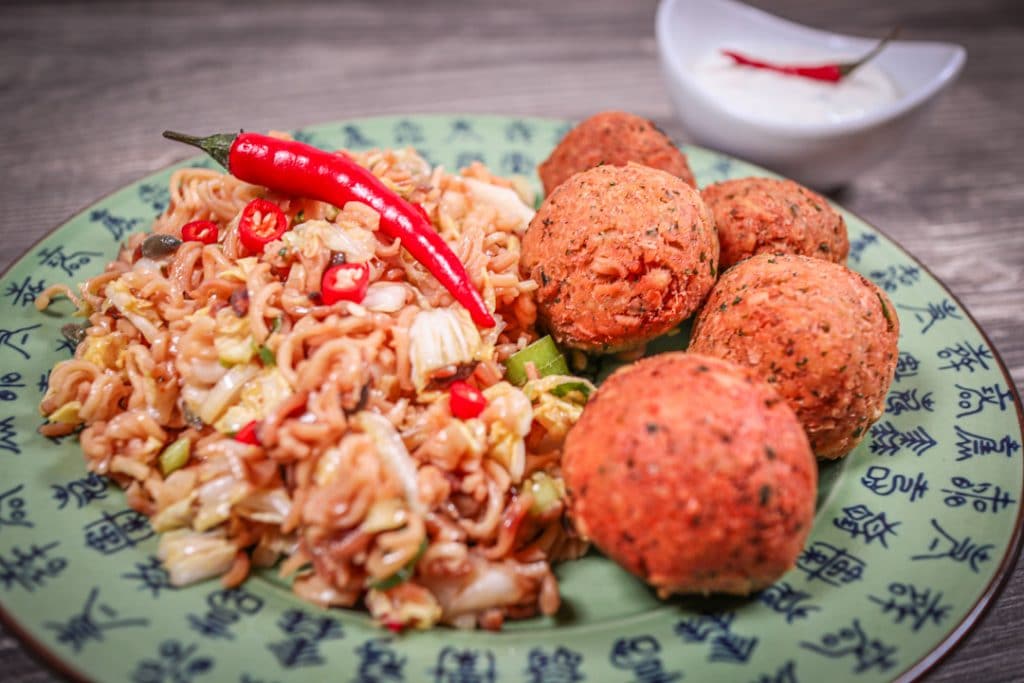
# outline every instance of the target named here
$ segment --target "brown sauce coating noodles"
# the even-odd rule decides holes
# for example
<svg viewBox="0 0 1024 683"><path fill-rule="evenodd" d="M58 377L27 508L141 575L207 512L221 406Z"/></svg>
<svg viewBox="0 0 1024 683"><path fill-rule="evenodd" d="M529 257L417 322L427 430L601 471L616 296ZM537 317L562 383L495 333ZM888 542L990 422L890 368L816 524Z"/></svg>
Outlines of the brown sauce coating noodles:
<svg viewBox="0 0 1024 683"><path fill-rule="evenodd" d="M505 619L556 611L560 599L550 563L578 556L584 547L562 522L560 443L581 409L535 383L521 389L503 382L503 360L537 338L536 283L525 278L519 260L527 207L506 182L476 164L460 176L432 167L410 150L348 153L410 201L420 204L455 250L500 323L494 330L475 331L444 289L399 244L376 233L377 214L361 203L335 207L307 199L282 197L213 170L183 169L171 175L169 208L153 223L153 231L180 237L183 224L208 219L220 226L218 243L185 242L172 254L152 261L135 255L144 236L134 234L104 273L71 290L57 285L39 300L45 307L51 296L71 295L89 323L73 359L56 364L42 405L48 435L79 431L88 469L111 477L127 489L128 504L148 515L161 537L159 554L176 585L219 575L227 586L239 585L254 567L272 567L295 577L294 592L321 605L363 606L387 625L426 627L442 622L464 627L499 628ZM249 201L260 196L276 203L292 222L291 229L259 254L247 254L238 237L238 216ZM325 305L318 295L323 273L338 252L369 267L371 286L363 302ZM445 391L429 381L461 366L490 401L481 417L461 421L452 416ZM255 420L259 444L243 443L232 436ZM534 496L533 489L543 484L549 496Z"/></svg>

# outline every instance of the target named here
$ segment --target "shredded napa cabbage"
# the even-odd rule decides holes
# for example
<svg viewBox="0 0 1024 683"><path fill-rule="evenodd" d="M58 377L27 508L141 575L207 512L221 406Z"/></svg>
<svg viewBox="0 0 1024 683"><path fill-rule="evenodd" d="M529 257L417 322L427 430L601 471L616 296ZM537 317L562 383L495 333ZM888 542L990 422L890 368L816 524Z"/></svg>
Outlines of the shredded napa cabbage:
<svg viewBox="0 0 1024 683"><path fill-rule="evenodd" d="M498 461L508 472L513 482L518 483L522 480L525 469L526 448L525 437L529 434L534 417L531 402L522 391L504 380L482 391L488 403L480 417L488 426L487 438L488 446L488 457Z"/></svg>
<svg viewBox="0 0 1024 683"><path fill-rule="evenodd" d="M515 221L517 234L522 235L535 215L534 210L526 204L518 193L512 189L492 184L473 178L463 178L466 187L474 201L494 206L506 220Z"/></svg>
<svg viewBox="0 0 1024 683"><path fill-rule="evenodd" d="M422 392L429 383L433 375L441 370L489 359L493 354L493 347L484 344L477 328L464 308L423 310L417 313L410 328L410 358L413 382L418 392Z"/></svg>
<svg viewBox="0 0 1024 683"><path fill-rule="evenodd" d="M408 289L401 284L390 282L377 282L369 285L361 305L370 311L391 313L399 311L404 306L409 294Z"/></svg>
<svg viewBox="0 0 1024 683"><path fill-rule="evenodd" d="M205 482L197 490L198 509L192 522L192 527L197 531L205 531L219 525L230 517L233 507L248 496L252 488L248 481L239 479L229 474Z"/></svg>
<svg viewBox="0 0 1024 683"><path fill-rule="evenodd" d="M245 257L237 259L230 267L218 272L218 276L223 279L234 280L243 283L247 281L249 276L253 271L259 262L257 257Z"/></svg>
<svg viewBox="0 0 1024 683"><path fill-rule="evenodd" d="M167 570L171 584L175 586L183 586L223 574L230 568L237 552L235 545L226 539L223 530L201 533L189 530L180 529L165 533L160 539L157 554Z"/></svg>
<svg viewBox="0 0 1024 683"><path fill-rule="evenodd" d="M379 414L364 411L357 414L354 419L355 424L370 437L381 460L395 475L401 483L410 509L419 514L426 512L419 497L416 465L397 431L390 421Z"/></svg>
<svg viewBox="0 0 1024 683"><path fill-rule="evenodd" d="M579 419L583 411L585 400L583 392L575 391L566 392L564 396L555 396L552 391L569 383L573 386L586 386L590 392L595 391L594 385L585 379L567 375L548 375L535 380L528 381L521 390L533 405L533 419L546 429L549 436L559 440L564 439L569 430Z"/></svg>
<svg viewBox="0 0 1024 683"><path fill-rule="evenodd" d="M215 330L214 345L217 351L219 361L226 366L249 363L252 359L256 351L254 339L250 332L249 318L242 316L238 316L229 306L218 311L215 317Z"/></svg>
<svg viewBox="0 0 1024 683"><path fill-rule="evenodd" d="M105 288L104 293L108 302L122 314L145 338L151 344L157 340L162 322L152 302L136 297L127 284L120 279L111 281Z"/></svg>
<svg viewBox="0 0 1024 683"><path fill-rule="evenodd" d="M404 584L398 588L387 591L372 589L368 591L365 600L367 608L378 622L389 624L397 624L419 629L428 629L442 618L442 609L432 594L421 587ZM393 594L400 593L400 597Z"/></svg>
<svg viewBox="0 0 1024 683"><path fill-rule="evenodd" d="M408 509L403 501L394 498L377 501L371 506L360 526L361 530L368 533L374 533L396 529L405 525L408 521Z"/></svg>
<svg viewBox="0 0 1024 683"><path fill-rule="evenodd" d="M251 421L263 419L272 413L278 406L292 395L291 387L282 373L276 368L265 368L256 372L239 388L237 401L228 407L220 418L213 423L214 428L223 433L234 434ZM250 368L255 366L244 366Z"/></svg>
<svg viewBox="0 0 1024 683"><path fill-rule="evenodd" d="M347 262L366 262L373 258L377 244L376 239L372 232L360 227L349 225L342 226L322 220L309 220L286 232L281 238L289 249L300 253L309 258L313 258L325 248L331 251L344 254Z"/></svg>
<svg viewBox="0 0 1024 683"><path fill-rule="evenodd" d="M123 370L125 366L126 344L126 336L116 333L97 335L87 335L79 348L80 357L84 360L104 369L119 371Z"/></svg>
<svg viewBox="0 0 1024 683"><path fill-rule="evenodd" d="M196 415L206 424L214 424L227 408L236 401L244 386L248 382L261 372L261 368L253 363L243 365L236 365L227 370L207 393L200 403L189 405L191 412Z"/></svg>

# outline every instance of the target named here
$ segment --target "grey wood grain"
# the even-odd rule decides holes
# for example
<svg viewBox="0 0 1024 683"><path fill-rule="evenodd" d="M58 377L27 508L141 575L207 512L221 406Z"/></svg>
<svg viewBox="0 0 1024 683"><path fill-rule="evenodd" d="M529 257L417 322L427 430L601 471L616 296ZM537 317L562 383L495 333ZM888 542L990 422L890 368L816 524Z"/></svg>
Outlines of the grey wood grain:
<svg viewBox="0 0 1024 683"><path fill-rule="evenodd" d="M484 112L579 118L601 109L620 108L648 116L680 140L685 140L662 85L653 32L654 1L588 0L508 2L412 2L232 3L221 0L200 2L7 3L0 6L0 146L4 180L0 185L0 269L7 266L44 233L100 196L187 154L158 137L164 127L198 131L288 128L351 116L422 112ZM908 38L956 41L969 49L964 75L890 159L845 189L837 199L900 242L948 285L989 334L1010 369L1019 390L1024 382L1024 99L1024 15L1017 0L821 0L756 0L756 4L799 21L831 30L878 36L897 23ZM1024 681L1024 570L1019 568L986 619L932 675L932 680ZM19 683L58 680L6 632L0 629L0 679Z"/></svg>

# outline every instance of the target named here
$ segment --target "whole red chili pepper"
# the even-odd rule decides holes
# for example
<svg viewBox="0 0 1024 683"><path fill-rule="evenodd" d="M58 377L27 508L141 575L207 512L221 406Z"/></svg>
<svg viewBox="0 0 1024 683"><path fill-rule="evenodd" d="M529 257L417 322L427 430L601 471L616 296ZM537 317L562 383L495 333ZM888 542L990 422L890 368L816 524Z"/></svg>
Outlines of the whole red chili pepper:
<svg viewBox="0 0 1024 683"><path fill-rule="evenodd" d="M360 303L367 293L369 278L369 267L364 263L342 263L330 267L323 273L321 285L321 299L327 306L343 300Z"/></svg>
<svg viewBox="0 0 1024 683"><path fill-rule="evenodd" d="M895 28L868 53L856 61L841 63L834 63L812 66L788 65L769 62L753 58L732 50L722 50L722 53L729 57L739 65L768 70L780 73L835 83L875 57L899 32L899 28Z"/></svg>
<svg viewBox="0 0 1024 683"><path fill-rule="evenodd" d="M243 210L238 225L239 238L245 248L253 253L261 254L266 244L281 237L288 228L288 221L282 210L272 202L261 198L257 198L250 201ZM268 219L274 221L268 227Z"/></svg>
<svg viewBox="0 0 1024 683"><path fill-rule="evenodd" d="M324 151L303 143L283 140L253 133L219 134L201 138L165 130L164 137L201 148L241 180L290 195L312 198L340 207L349 201L358 201L369 205L380 214L380 229L386 236L399 239L403 247L435 277L468 312L478 327L491 328L495 322L480 294L473 286L464 266L422 212L388 188L372 173L345 156Z"/></svg>
<svg viewBox="0 0 1024 683"><path fill-rule="evenodd" d="M219 228L217 224L208 220L199 220L190 222L182 226L181 233L183 241L198 241L207 244L211 244L216 242L219 234Z"/></svg>

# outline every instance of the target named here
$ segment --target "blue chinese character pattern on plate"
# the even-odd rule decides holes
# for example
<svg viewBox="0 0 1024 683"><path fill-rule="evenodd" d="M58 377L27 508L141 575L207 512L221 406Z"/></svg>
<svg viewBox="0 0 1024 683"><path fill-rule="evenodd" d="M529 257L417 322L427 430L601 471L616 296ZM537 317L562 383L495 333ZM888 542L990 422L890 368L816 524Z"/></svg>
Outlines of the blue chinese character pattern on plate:
<svg viewBox="0 0 1024 683"><path fill-rule="evenodd" d="M898 367L884 414L858 449L843 461L822 466L816 526L796 566L772 587L748 599L658 601L645 586L597 554L557 567L565 606L558 616L508 623L503 633L458 632L445 628L396 636L373 626L366 614L351 610L324 611L300 601L271 572L254 576L239 589L224 590L217 581L176 589L155 556L157 539L146 518L128 509L123 494L102 477L86 472L76 439L40 437L38 407L51 365L75 352L60 330L72 308L64 301L39 314L33 304L45 287L57 283L74 283L100 272L127 234L144 229L167 204L170 168L129 186L82 212L30 250L0 281L0 598L5 618L63 668L87 679L144 683L319 681L543 682L716 680L767 683L831 680L881 681L919 672L952 643L953 635L990 595L1015 555L1022 499L1022 442L1018 398L993 349L953 297L907 254L857 217L846 213L851 245L849 265L878 283L891 297L902 321ZM533 170L568 128L564 121L478 116L411 116L339 122L297 131L296 138L324 148L414 145L427 160L453 169L479 159L500 174L524 174L537 186ZM767 173L741 161L689 147L689 160L701 183ZM211 166L198 158L180 165Z"/></svg>

